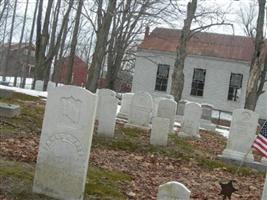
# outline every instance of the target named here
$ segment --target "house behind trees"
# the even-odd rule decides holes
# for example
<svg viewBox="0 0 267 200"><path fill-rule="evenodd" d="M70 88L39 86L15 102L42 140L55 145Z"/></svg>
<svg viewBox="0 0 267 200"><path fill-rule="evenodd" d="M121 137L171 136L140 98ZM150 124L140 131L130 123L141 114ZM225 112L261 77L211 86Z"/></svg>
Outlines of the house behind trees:
<svg viewBox="0 0 267 200"><path fill-rule="evenodd" d="M249 74L249 68L254 49L253 40L248 37L208 33L196 33L189 41L187 49L188 55L186 59L184 71L185 77L185 81L182 99L202 103L208 103L214 105L216 109L232 112L235 109L244 107L247 82ZM176 49L180 34L180 30L160 28L155 28L150 34L145 37L138 49L132 87L132 92L143 91L147 91L156 96L162 96L170 94L172 75ZM267 93L264 93L260 98L257 105L256 110L263 119L267 119ZM267 84L265 88L267 91Z"/></svg>
<svg viewBox="0 0 267 200"><path fill-rule="evenodd" d="M3 76L5 67L6 67L6 76L22 76L24 68L25 70L25 77L32 78L34 74L35 58L35 48L34 46L30 46L28 43L24 43L19 46L18 42L11 45L10 49L10 53L8 57L9 58L6 57L8 49L8 44L4 44L0 46L0 75ZM6 62L5 63L5 59L9 59L8 60L8 66L4 66ZM28 60L28 51L30 51L29 58Z"/></svg>

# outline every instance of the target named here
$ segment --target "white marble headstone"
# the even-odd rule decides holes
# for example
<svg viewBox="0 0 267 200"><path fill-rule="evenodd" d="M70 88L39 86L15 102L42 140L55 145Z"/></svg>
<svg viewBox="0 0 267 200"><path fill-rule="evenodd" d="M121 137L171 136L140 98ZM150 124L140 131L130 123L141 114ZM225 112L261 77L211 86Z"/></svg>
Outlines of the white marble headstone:
<svg viewBox="0 0 267 200"><path fill-rule="evenodd" d="M176 114L177 106L177 105L176 101L168 99L163 99L165 100L161 100L159 103L157 116L163 118L168 118L170 121L169 127L169 131L170 133L173 132L173 128Z"/></svg>
<svg viewBox="0 0 267 200"><path fill-rule="evenodd" d="M129 117L128 122L133 125L138 126L141 128L144 127L149 127L150 121L151 115L152 117L153 102L152 97L149 93L145 92L138 92L137 94L136 92L132 98L130 109Z"/></svg>
<svg viewBox="0 0 267 200"><path fill-rule="evenodd" d="M202 114L201 118L200 123L201 128L203 128L210 131L215 131L216 129L216 125L212 123L212 112L214 108L214 106L209 104L203 103L202 105L201 103L202 110Z"/></svg>
<svg viewBox="0 0 267 200"><path fill-rule="evenodd" d="M165 97L155 97L153 100L153 110L152 117L156 117L157 116L159 103L160 101L166 99Z"/></svg>
<svg viewBox="0 0 267 200"><path fill-rule="evenodd" d="M152 120L152 127L150 139L150 144L155 145L163 146L167 146L168 136L169 132L169 128L170 120L167 118L154 117Z"/></svg>
<svg viewBox="0 0 267 200"><path fill-rule="evenodd" d="M191 103L186 103L184 111L183 121L181 125L181 129L179 133L179 136L188 137L200 137L199 132L200 120L202 112L201 105L197 103L189 102Z"/></svg>
<svg viewBox="0 0 267 200"><path fill-rule="evenodd" d="M116 120L116 113L117 109L118 101L116 97L116 93L114 91L107 89L101 89L99 90L98 91L98 98L97 115L98 123L97 134L103 136L112 138L114 135Z"/></svg>
<svg viewBox="0 0 267 200"><path fill-rule="evenodd" d="M127 119L129 114L130 108L131 103L133 95L135 94L133 93L124 93L126 94L122 94L121 107L119 112L118 115L119 118L125 118Z"/></svg>
<svg viewBox="0 0 267 200"><path fill-rule="evenodd" d="M190 200L191 191L185 186L181 183L173 181L159 186L159 188L157 196L157 200Z"/></svg>
<svg viewBox="0 0 267 200"><path fill-rule="evenodd" d="M231 158L234 159L239 160L243 160L245 156L250 150L256 136L256 132L258 124L258 120L259 116L258 114L249 110L243 109L236 109L238 110L234 110L230 129L229 137L227 143L226 148L223 152L223 157ZM253 156L250 152L247 157L247 159L252 161L253 160Z"/></svg>
<svg viewBox="0 0 267 200"><path fill-rule="evenodd" d="M36 193L44 194L51 197L67 200L82 200L83 198L86 180L88 165L96 111L97 101L97 96L86 90L79 87L71 86L63 86L49 91L45 112L42 130L38 156L34 179L33 190Z"/></svg>

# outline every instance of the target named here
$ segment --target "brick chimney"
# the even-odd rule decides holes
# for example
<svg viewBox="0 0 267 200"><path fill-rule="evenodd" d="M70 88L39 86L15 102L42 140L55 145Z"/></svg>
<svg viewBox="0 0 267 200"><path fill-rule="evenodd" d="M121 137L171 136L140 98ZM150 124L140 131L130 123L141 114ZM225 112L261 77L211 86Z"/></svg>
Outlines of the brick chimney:
<svg viewBox="0 0 267 200"><path fill-rule="evenodd" d="M150 31L150 27L148 26L146 26L144 39L146 39L149 35Z"/></svg>

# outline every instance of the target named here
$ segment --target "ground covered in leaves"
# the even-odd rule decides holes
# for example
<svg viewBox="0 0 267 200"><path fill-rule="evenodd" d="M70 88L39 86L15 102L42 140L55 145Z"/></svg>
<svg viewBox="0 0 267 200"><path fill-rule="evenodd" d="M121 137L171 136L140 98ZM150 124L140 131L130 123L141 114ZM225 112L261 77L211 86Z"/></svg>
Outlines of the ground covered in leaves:
<svg viewBox="0 0 267 200"><path fill-rule="evenodd" d="M235 177L237 167L219 162L216 158L224 149L226 142L225 138L215 133L201 131L201 140L180 139L174 134L170 136L167 147L154 147L149 144L149 133L134 129L125 129L122 124L117 124L115 138L109 141L94 134L90 159L85 199L125 199L142 200L156 199L156 195L158 186L169 181L178 181L184 183L192 192L191 199L205 200L212 199L222 199L218 194L220 190L219 182L228 181L233 178L238 182L235 186L239 189L231 198L235 200L239 199L256 200L260 199L264 180L264 174L243 167ZM47 200L52 199L48 197L32 194L31 190L40 135L42 119L44 111L45 102L41 99L20 94L16 94L13 99L0 99L3 102L13 103L21 105L22 109L22 114L14 119L0 118L0 199L13 200L19 199L24 200L28 199Z"/></svg>

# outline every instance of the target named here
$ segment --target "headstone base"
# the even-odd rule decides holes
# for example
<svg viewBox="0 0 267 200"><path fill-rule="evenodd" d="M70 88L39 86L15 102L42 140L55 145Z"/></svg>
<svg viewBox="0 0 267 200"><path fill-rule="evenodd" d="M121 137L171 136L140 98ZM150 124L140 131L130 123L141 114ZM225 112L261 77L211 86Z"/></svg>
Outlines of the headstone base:
<svg viewBox="0 0 267 200"><path fill-rule="evenodd" d="M117 118L126 119L128 119L128 114L122 113L120 111L117 115Z"/></svg>
<svg viewBox="0 0 267 200"><path fill-rule="evenodd" d="M200 127L209 131L211 131L215 132L216 128L216 125L211 122L212 121L206 120L201 119L200 122Z"/></svg>
<svg viewBox="0 0 267 200"><path fill-rule="evenodd" d="M127 123L123 126L126 128L134 128L141 129L148 132L149 131L151 130L151 126L141 126L133 124Z"/></svg>
<svg viewBox="0 0 267 200"><path fill-rule="evenodd" d="M265 172L267 170L267 166L264 164L260 162L251 161L251 162L246 161L242 163L242 160L238 160L230 158L224 157L220 155L219 157L218 155L218 159L226 163L231 164L238 166L240 166L241 162L243 167L246 167L258 170L259 171Z"/></svg>
<svg viewBox="0 0 267 200"><path fill-rule="evenodd" d="M190 135L184 132L179 132L178 135L180 137L189 137L193 138L191 137L198 139L202 138L201 137L200 134L194 135Z"/></svg>
<svg viewBox="0 0 267 200"><path fill-rule="evenodd" d="M0 103L0 117L3 117L12 118L19 115L20 113L20 107L19 105L15 105L3 103Z"/></svg>
<svg viewBox="0 0 267 200"><path fill-rule="evenodd" d="M223 158L236 160L241 161L243 161L246 155L245 153L234 151L229 149L225 149L223 152L223 154L219 156L219 157ZM250 153L249 153L246 158L246 162L254 162L254 158L252 154Z"/></svg>

